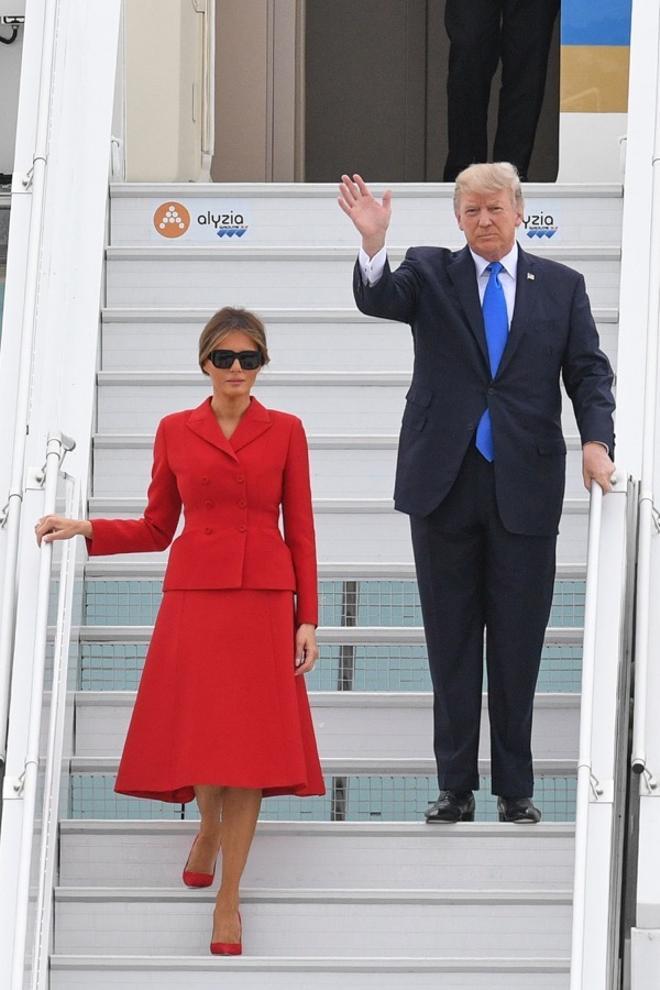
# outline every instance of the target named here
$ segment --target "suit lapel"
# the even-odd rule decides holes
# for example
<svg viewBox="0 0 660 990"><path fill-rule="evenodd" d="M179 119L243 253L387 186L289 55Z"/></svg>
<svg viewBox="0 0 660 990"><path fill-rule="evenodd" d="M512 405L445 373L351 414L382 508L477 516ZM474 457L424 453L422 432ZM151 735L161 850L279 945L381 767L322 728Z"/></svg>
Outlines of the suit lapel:
<svg viewBox="0 0 660 990"><path fill-rule="evenodd" d="M249 406L231 437L229 442L234 451L237 451L251 442L271 427L272 423L269 411L253 397Z"/></svg>
<svg viewBox="0 0 660 990"><path fill-rule="evenodd" d="M484 326L482 310L479 298L475 265L467 245L446 268L466 317L468 326L476 342L488 369L490 368Z"/></svg>
<svg viewBox="0 0 660 990"><path fill-rule="evenodd" d="M516 284L516 291L514 311L506 346L499 365L496 378L500 377L509 364L520 342L526 331L536 305L537 290L536 285L537 272L534 258L519 248L518 253Z"/></svg>
<svg viewBox="0 0 660 990"><path fill-rule="evenodd" d="M198 436L226 454L233 460L237 460L235 453L220 427L211 408L211 398L206 398L204 402L190 413L186 425Z"/></svg>
<svg viewBox="0 0 660 990"><path fill-rule="evenodd" d="M230 439L225 436L218 423L211 407L211 401L209 397L198 407L191 412L187 421L187 426L198 436L226 454L234 461L238 460L236 453L239 449L249 443L271 427L271 419L268 410L253 398Z"/></svg>

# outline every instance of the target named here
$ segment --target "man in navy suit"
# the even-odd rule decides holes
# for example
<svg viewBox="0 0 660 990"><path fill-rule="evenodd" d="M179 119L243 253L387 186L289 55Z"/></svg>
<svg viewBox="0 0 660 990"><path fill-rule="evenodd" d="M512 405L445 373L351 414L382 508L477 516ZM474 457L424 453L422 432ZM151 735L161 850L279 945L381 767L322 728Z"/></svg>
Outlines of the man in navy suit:
<svg viewBox="0 0 660 990"><path fill-rule="evenodd" d="M523 252L514 237L523 215L523 197L517 172L510 163L472 165L457 176L454 201L456 219L468 242L459 252L433 247L410 248L398 270L391 272L384 245L391 215L391 192L378 202L359 175L341 177L339 204L363 237L354 275L354 299L363 313L410 323L414 344L414 369L401 426L394 497L396 508L409 516L434 695L434 743L440 795L425 815L428 823L474 820L474 790L479 787L478 756L485 628L493 789L501 821L538 823L542 813L534 806L531 737L533 699L553 591L556 542L564 491L566 446L561 427L561 378L574 408L583 448L583 479L588 489L593 479L609 492L614 465L612 370L601 350L582 275L566 266Z"/></svg>

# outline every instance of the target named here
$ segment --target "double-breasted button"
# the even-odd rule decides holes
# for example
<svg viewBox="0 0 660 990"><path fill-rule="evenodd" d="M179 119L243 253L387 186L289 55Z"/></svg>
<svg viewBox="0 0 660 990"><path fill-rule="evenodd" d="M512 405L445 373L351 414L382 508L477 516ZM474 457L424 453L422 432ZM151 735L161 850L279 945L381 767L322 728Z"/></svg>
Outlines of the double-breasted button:
<svg viewBox="0 0 660 990"><path fill-rule="evenodd" d="M204 531L206 535L211 535L213 532L213 528L209 527L206 527Z"/></svg>
<svg viewBox="0 0 660 990"><path fill-rule="evenodd" d="M248 529L247 528L246 524L243 523L239 525L238 528L240 532L244 532Z"/></svg>
<svg viewBox="0 0 660 990"><path fill-rule="evenodd" d="M205 499L204 504L205 508L210 509L214 507L214 501L210 499Z"/></svg>
<svg viewBox="0 0 660 990"><path fill-rule="evenodd" d="M241 474L240 474L236 476L236 481L239 483L244 483L244 476Z"/></svg>
<svg viewBox="0 0 660 990"><path fill-rule="evenodd" d="M201 478L201 484L206 486L207 485L209 484L209 478L206 476L205 476Z"/></svg>
<svg viewBox="0 0 660 990"><path fill-rule="evenodd" d="M239 507L244 508L248 505L246 499L242 498L241 498L238 503Z"/></svg>

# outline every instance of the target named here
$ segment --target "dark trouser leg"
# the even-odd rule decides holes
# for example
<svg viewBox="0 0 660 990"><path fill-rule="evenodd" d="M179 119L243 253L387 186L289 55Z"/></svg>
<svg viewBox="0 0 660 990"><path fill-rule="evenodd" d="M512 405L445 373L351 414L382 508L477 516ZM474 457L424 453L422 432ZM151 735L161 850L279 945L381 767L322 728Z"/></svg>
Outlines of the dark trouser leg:
<svg viewBox="0 0 660 990"><path fill-rule="evenodd" d="M548 57L554 23L559 7L559 0L504 0L501 42L502 68L502 84L499 101L498 122L494 148L494 161L509 161L515 164L523 178L527 177L540 112L544 95Z"/></svg>
<svg viewBox="0 0 660 990"><path fill-rule="evenodd" d="M524 536L508 533L501 524L493 496L493 508L486 555L486 601L488 696L491 731L492 793L507 797L531 797L533 793L531 738L533 704L542 647L552 601L555 569L556 536L546 537Z"/></svg>
<svg viewBox="0 0 660 990"><path fill-rule="evenodd" d="M475 162L487 161L487 121L491 82L500 57L500 27L502 11L502 0L446 0L445 24L450 43L449 63L447 82L448 110L448 156L444 171L444 181L453 181L462 169Z"/></svg>
<svg viewBox="0 0 660 990"><path fill-rule="evenodd" d="M484 581L484 533L476 515L476 488L473 463L479 455L470 450L451 493L438 509L426 517L411 517L411 530L434 695L434 745L440 789L471 790L479 788L478 747L483 683Z"/></svg>

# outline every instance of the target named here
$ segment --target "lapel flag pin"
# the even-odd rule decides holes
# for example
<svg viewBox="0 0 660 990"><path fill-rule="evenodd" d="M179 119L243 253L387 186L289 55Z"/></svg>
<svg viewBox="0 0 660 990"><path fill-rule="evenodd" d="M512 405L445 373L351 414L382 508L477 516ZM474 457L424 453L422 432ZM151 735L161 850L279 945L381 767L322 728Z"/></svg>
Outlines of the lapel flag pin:
<svg viewBox="0 0 660 990"><path fill-rule="evenodd" d="M527 274L527 279L530 280L535 280L535 276L533 273L529 272Z"/></svg>

